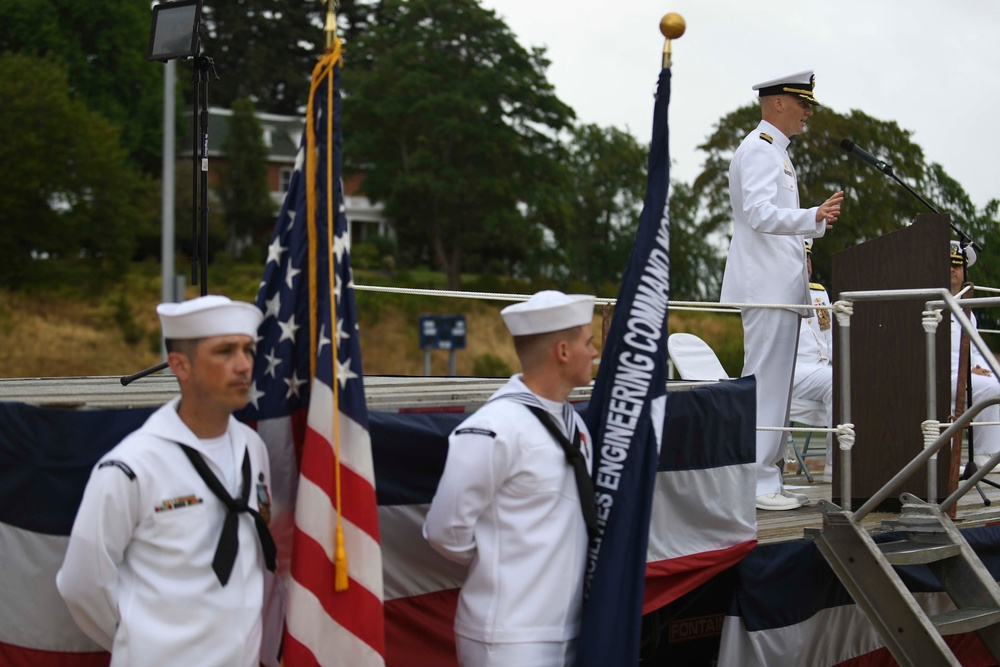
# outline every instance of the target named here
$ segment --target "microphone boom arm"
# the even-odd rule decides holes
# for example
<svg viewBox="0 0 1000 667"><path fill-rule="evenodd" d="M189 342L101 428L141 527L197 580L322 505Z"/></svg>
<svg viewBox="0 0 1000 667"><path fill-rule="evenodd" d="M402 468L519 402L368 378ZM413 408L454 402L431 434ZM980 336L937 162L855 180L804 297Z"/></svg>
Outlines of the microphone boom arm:
<svg viewBox="0 0 1000 667"><path fill-rule="evenodd" d="M932 212L937 214L941 212L914 190L894 173L892 166L882 161L870 162L877 170L889 176L894 180ZM949 220L949 225L959 238L962 249L971 245L976 252L980 253L983 249L961 229ZM870 161L865 157L872 157L855 145L853 141L845 139L841 142L842 149L849 153L853 154L866 162Z"/></svg>

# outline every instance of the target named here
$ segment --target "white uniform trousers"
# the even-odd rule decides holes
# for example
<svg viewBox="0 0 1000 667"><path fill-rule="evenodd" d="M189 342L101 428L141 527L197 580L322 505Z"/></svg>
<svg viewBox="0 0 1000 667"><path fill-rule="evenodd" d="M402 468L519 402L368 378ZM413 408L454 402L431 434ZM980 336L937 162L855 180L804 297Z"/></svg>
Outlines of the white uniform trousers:
<svg viewBox="0 0 1000 667"><path fill-rule="evenodd" d="M977 415L973 423L973 447L975 455L992 455L1000 450L1000 426L979 426L976 422L1000 422L1000 405L991 405ZM994 375L986 376L971 373L972 393L972 405L1000 395L1000 383ZM954 394L957 377L952 375L952 393Z"/></svg>
<svg viewBox="0 0 1000 667"><path fill-rule="evenodd" d="M809 424L813 426L824 426L828 428L832 428L833 412L833 389L832 366L818 366L811 372L800 377L796 374L792 390L792 398L817 401L822 402L826 407L826 420L824 424ZM832 433L826 433L826 463L832 466Z"/></svg>
<svg viewBox="0 0 1000 667"><path fill-rule="evenodd" d="M744 361L743 376L756 375L757 426L783 427L787 425L790 398L800 326L800 317L796 313L781 309L746 308L741 311L744 334ZM775 465L782 457L786 433L778 431L756 431L756 446L757 496L782 492L781 472Z"/></svg>
<svg viewBox="0 0 1000 667"><path fill-rule="evenodd" d="M455 635L458 663L462 667L571 667L575 662L575 640L564 642L506 643L485 643Z"/></svg>

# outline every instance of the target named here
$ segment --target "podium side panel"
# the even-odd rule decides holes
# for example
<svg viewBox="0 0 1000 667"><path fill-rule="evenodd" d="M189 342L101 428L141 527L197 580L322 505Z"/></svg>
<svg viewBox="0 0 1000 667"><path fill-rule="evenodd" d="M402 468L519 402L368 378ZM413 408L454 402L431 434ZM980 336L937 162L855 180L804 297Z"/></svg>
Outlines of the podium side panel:
<svg viewBox="0 0 1000 667"><path fill-rule="evenodd" d="M879 490L897 472L924 448L920 425L927 417L927 375L925 334L921 322L925 299L905 301L856 302L851 322L851 417L857 436L852 453L852 507L856 508ZM887 290L938 287L948 289L950 281L947 249L949 237L948 215L919 215L912 225L837 253L833 258L833 298L845 291ZM937 420L945 421L950 413L950 331L946 319L939 327L936 343L936 385ZM926 469L919 470L879 508L883 511L897 511L899 493L908 492L925 499L927 495ZM942 451L938 457L938 498L945 497L951 452ZM835 360L841 331L835 332L834 371L834 423L840 423L840 369ZM840 452L835 441L833 502L840 504Z"/></svg>

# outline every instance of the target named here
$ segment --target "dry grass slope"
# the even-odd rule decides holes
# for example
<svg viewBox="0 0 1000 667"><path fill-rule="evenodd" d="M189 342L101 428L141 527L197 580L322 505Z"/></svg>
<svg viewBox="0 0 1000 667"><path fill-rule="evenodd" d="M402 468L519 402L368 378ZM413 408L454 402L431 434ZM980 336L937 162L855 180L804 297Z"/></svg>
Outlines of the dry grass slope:
<svg viewBox="0 0 1000 667"><path fill-rule="evenodd" d="M66 377L90 375L125 375L160 363L158 322L154 310L159 298L159 279L140 273L109 293L88 297L71 294L20 294L0 290L0 377ZM364 373L371 375L422 375L424 355L418 344L418 318L421 313L461 313L467 317L468 347L457 353L457 374L501 376L519 369L513 346L498 314L504 303L427 297L404 297L367 292L357 292ZM738 375L742 361L742 336L738 316L677 311L670 314L670 331L688 331L702 336L717 352L730 375ZM212 292L250 300L256 287L253 271L232 271L227 279L211 280ZM431 354L433 375L447 374L448 352L436 351ZM593 327L600 347L601 317L596 312ZM188 288L188 298L198 295L198 288Z"/></svg>
<svg viewBox="0 0 1000 667"><path fill-rule="evenodd" d="M158 363L161 357L145 341L132 345L125 343L123 332L116 324L108 305L53 298L28 297L0 291L0 374L4 377L70 377L75 376L128 374Z"/></svg>

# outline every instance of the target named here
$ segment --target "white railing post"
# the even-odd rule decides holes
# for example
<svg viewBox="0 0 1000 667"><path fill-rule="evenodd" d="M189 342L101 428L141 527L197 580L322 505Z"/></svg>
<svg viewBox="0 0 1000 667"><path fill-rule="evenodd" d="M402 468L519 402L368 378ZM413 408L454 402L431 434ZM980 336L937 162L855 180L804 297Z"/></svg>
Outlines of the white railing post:
<svg viewBox="0 0 1000 667"><path fill-rule="evenodd" d="M940 310L929 309L923 311L922 324L926 334L927 396L927 420L922 423L924 449L931 447L940 435L940 423L937 419L936 394L936 335L939 323L943 320ZM927 464L927 502L937 504L937 466L938 454L936 449Z"/></svg>
<svg viewBox="0 0 1000 667"><path fill-rule="evenodd" d="M841 495L841 507L850 512L852 499L851 460L851 450L856 440L851 419L850 342L850 319L853 314L853 304L848 301L836 301L833 308L841 334L837 341L836 356L841 369L840 380L841 423L837 427L837 440L841 452L840 467Z"/></svg>

